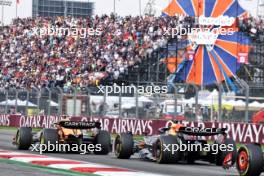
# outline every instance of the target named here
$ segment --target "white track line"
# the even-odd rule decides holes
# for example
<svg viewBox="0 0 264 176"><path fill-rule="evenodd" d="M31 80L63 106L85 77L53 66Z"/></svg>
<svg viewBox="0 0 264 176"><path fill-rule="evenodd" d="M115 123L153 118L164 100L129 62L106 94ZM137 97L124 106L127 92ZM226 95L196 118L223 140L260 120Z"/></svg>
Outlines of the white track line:
<svg viewBox="0 0 264 176"><path fill-rule="evenodd" d="M100 172L96 172L92 173L95 174L103 176L118 176L116 175L123 176L165 176L167 175L155 174L151 173L137 172L119 172L121 171L117 172L111 172L105 171L107 172L102 171L98 171Z"/></svg>
<svg viewBox="0 0 264 176"><path fill-rule="evenodd" d="M30 163L28 162L37 161L65 161L70 159L68 159L55 158L51 157L42 158L40 157L41 158L32 157L13 157L9 159L11 160L23 162Z"/></svg>
<svg viewBox="0 0 264 176"><path fill-rule="evenodd" d="M53 164L49 165L49 167L61 169L66 169L68 170L74 168L81 167L79 168L85 167L83 168L88 167L94 168L92 167L97 168L113 168L110 166L103 165L90 163L88 164Z"/></svg>

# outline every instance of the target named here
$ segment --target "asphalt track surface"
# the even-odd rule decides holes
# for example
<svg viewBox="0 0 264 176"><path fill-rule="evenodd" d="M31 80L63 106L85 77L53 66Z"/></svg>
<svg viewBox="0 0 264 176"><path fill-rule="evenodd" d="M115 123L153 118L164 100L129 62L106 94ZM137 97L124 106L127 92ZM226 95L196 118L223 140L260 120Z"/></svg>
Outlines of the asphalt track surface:
<svg viewBox="0 0 264 176"><path fill-rule="evenodd" d="M1 162L0 165L0 171L1 171L0 175L3 176L36 176L36 172L38 176L66 176L65 174L61 174L49 173L46 171L41 170L37 169L32 169L34 168L20 166L10 163L5 163Z"/></svg>
<svg viewBox="0 0 264 176"><path fill-rule="evenodd" d="M101 156L90 154L83 155L77 154L54 153L44 154L50 156L77 160L96 163L103 164L136 170L141 171L160 174L164 175L179 176L239 176L235 168L232 168L228 170L225 170L221 167L214 166L204 162L197 162L191 165L189 164L158 164L154 162L145 161L139 160L136 156L130 159L124 160L120 160L115 158L115 157L112 153L107 156ZM15 147L11 143L13 135L15 134L15 130L6 130L0 129L0 149L11 150L17 151ZM37 151L32 153L38 154ZM3 169L5 168L1 168L1 173ZM30 151L24 151L31 153ZM261 175L264 176L264 174Z"/></svg>

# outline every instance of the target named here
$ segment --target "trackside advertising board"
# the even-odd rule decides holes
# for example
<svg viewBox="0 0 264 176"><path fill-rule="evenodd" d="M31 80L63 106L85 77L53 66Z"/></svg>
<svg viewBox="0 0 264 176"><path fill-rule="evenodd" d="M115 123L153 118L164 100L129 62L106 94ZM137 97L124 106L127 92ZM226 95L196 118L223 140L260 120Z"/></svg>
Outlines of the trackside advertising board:
<svg viewBox="0 0 264 176"><path fill-rule="evenodd" d="M146 135L144 134L152 135L159 134L158 129L165 126L168 126L170 122L165 120L151 120L129 119L116 119L93 117L69 117L74 121L100 121L102 124L102 129L109 131L111 133L117 133L130 131L134 134L139 135ZM216 122L183 122L186 126L206 128L226 128L228 133L228 137L232 138L241 143L259 143L264 144L264 125L262 124L241 123L223 122L222 123ZM36 128L49 128L53 126L53 124L62 118L58 116L32 116L10 115L0 115L0 126L16 127L20 127L25 126ZM213 137L209 137L208 139L213 139Z"/></svg>

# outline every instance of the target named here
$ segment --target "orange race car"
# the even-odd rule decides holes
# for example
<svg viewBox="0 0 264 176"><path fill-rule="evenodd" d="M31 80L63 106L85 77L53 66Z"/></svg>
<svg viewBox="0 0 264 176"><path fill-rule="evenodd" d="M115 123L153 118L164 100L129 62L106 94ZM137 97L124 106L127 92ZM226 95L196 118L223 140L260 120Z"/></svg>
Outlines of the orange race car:
<svg viewBox="0 0 264 176"><path fill-rule="evenodd" d="M13 144L16 145L19 150L27 150L32 147L38 148L39 151L42 146L41 150L45 152L65 152L72 151L73 146L85 148L85 146L93 147L91 145L98 147L97 151L96 149L92 150L94 154L107 154L110 152L111 142L110 134L106 131L101 129L101 122L87 122L71 121L67 119L66 119L54 124L54 128L45 128L38 132L32 132L32 128L28 127L20 127L17 131L15 136L13 139ZM48 147L50 146L56 146L54 147ZM63 150L59 150L62 148L63 146Z"/></svg>

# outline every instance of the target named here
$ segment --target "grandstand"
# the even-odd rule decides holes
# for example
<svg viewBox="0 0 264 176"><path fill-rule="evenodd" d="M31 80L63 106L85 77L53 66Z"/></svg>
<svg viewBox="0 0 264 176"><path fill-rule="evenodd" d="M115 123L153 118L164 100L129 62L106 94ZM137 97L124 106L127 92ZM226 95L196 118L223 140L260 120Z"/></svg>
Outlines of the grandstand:
<svg viewBox="0 0 264 176"><path fill-rule="evenodd" d="M14 19L12 24L1 29L0 35L1 39L0 45L1 49L1 70L0 81L1 87L31 88L34 87L54 87L59 86L67 90L67 86L76 86L80 88L97 84L114 82L118 83L125 82L128 84L138 81L142 82L158 82L165 83L168 76L166 64L162 63L162 59L177 56L184 47L179 36L173 39L168 36L164 36L164 28L175 27L181 23L178 19L165 17L153 17L149 16L143 17L97 16L93 18L54 17L42 17L22 19ZM239 23L241 31L248 33L253 42L251 52L249 58L249 64L244 66L239 72L239 77L245 80L251 85L253 89L260 87L264 84L263 65L263 42L264 38L263 27L263 21L250 18L245 21ZM41 27L50 25L57 27L63 27L68 28L73 26L84 27L102 28L103 34L100 36L89 36L85 38L67 36L45 36L40 37L33 33L33 29L37 26ZM183 24L190 25L190 18L185 18ZM117 34L117 31L122 31L123 33ZM139 81L136 75L140 75Z"/></svg>
<svg viewBox="0 0 264 176"><path fill-rule="evenodd" d="M264 84L264 69L263 65L264 59L264 44L263 46L264 38L264 23L263 19L256 19L252 17L238 21L239 30L246 33L250 38L252 42L250 47L251 49L248 57L249 59L249 63L242 66L238 72L238 77L247 82L250 87L250 96L263 97L262 88ZM138 69L131 69L131 74L129 74L129 78L123 80L131 80L136 83L137 74L140 73L139 82L161 82L166 83L166 79L169 74L165 63L162 64L162 60L165 58L176 57L183 52L180 51L185 49L184 47L186 44L182 42L181 38L175 38L167 39L167 43L166 46L161 47L153 52L149 59L144 62L140 65ZM183 23L191 26L189 18ZM173 62L170 64L175 64L177 68L178 63ZM209 88L213 88L210 85Z"/></svg>
<svg viewBox="0 0 264 176"><path fill-rule="evenodd" d="M44 93L46 97L46 103L41 106L46 107L48 99L59 100L59 94L61 89L63 93L74 93L73 88L77 90L96 94L96 89L98 85L124 84L145 85L153 84L167 85L170 73L169 66L173 65L177 69L179 65L180 61L177 60L170 63L170 58L182 58L186 50L186 36L174 36L164 35L166 29L182 27L188 28L193 26L197 26L197 18L189 16L154 16L150 15L133 17L131 16L122 17L115 14L98 16L98 15L86 17L75 17L66 15L46 17L41 16L26 18L17 18L9 25L0 28L0 87L6 89L40 90L57 89L54 95L50 93ZM264 23L263 19L251 17L237 19L236 24L239 31L245 33L252 41L250 47L249 60L249 64L243 64L238 73L238 77L242 80L246 81L250 88L250 96L259 97L263 97L264 72L264 68L263 64L264 60ZM57 28L70 29L63 33L48 35L49 34L40 35L40 31L35 30L43 28ZM87 35L83 37L79 29L87 30L91 29L95 30L99 29L101 33L98 35ZM185 94L187 98L194 96L195 92L194 88L188 87L188 94ZM201 88L216 89L218 85L210 85ZM78 29L74 36L70 34L72 29ZM184 83L183 79L174 79L178 83ZM4 94L0 98L1 102L5 100ZM38 104L36 96L32 101ZM87 109L84 113L88 113Z"/></svg>
<svg viewBox="0 0 264 176"><path fill-rule="evenodd" d="M135 65L151 54L153 50L165 44L166 40L161 30L158 34L151 34L147 29L151 26L157 24L166 25L166 21L162 18L148 17L133 17L95 16L94 18L54 17L56 18L43 17L20 19L15 19L12 24L1 29L1 40L0 44L1 50L1 75L0 81L1 87L11 88L12 87L20 88L45 87L54 87L59 86L65 89L69 86L83 87L97 84L102 78L109 77L115 80L119 78L120 73L125 73L128 68ZM78 34L76 37L66 35L44 35L40 36L33 31L37 27L42 28L47 26L51 26L57 28L90 28L99 28L103 33L99 36L92 35L82 39Z"/></svg>

